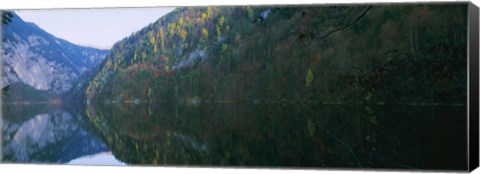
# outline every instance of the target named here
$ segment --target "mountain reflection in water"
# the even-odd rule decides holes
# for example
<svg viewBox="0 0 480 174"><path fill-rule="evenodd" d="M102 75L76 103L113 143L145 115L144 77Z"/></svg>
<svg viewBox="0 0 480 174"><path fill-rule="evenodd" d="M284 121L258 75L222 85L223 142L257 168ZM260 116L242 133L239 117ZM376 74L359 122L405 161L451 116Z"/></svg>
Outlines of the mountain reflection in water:
<svg viewBox="0 0 480 174"><path fill-rule="evenodd" d="M3 129L3 161L8 162L25 162L111 165L210 165L282 167L381 168L452 169L462 169L466 163L466 131L465 106L435 106L377 105L373 106L332 104L328 105L256 104L220 104L206 103L193 105L168 103L154 104L91 104L86 107L79 105L73 109L61 109L48 106L29 106L30 108L10 106L6 107Z"/></svg>
<svg viewBox="0 0 480 174"><path fill-rule="evenodd" d="M5 113L3 116L3 162L42 163L65 163L82 156L108 151L107 147L104 143L84 129L81 117L76 117L66 110L48 105L8 105L5 109Z"/></svg>
<svg viewBox="0 0 480 174"><path fill-rule="evenodd" d="M107 165L111 166L114 165L118 166L122 165L126 165L126 164L117 160L111 153L112 152L104 152L96 154L82 157L73 160L67 163L67 164L78 165Z"/></svg>

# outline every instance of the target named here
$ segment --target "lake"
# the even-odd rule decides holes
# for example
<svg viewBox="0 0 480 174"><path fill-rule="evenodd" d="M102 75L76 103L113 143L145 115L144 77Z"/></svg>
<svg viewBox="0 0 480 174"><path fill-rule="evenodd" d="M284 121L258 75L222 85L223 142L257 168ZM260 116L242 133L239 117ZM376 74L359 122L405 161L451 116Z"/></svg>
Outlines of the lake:
<svg viewBox="0 0 480 174"><path fill-rule="evenodd" d="M56 106L41 104L19 105L4 105L2 135L2 163L39 163L105 165L122 165L229 166L305 168L370 168L458 170L466 168L467 153L466 106L445 106L338 104L340 103L303 105L282 103L270 104L260 103L254 104L212 103L205 102L189 104L167 103L144 104L126 103L102 103L85 105L81 103L67 104L70 106Z"/></svg>

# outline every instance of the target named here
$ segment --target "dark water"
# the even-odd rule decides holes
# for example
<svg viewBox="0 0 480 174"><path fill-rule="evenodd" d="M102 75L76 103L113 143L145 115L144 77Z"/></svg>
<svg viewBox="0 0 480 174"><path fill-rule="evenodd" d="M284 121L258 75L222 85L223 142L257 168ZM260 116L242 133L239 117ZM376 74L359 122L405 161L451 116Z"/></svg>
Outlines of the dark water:
<svg viewBox="0 0 480 174"><path fill-rule="evenodd" d="M257 104L220 104L204 103L195 105L166 103L162 104L96 104L68 109L49 106L4 106L5 112L3 119L3 162L40 163L68 163L83 157L98 154L112 154L112 157L97 163L108 164L157 165L180 165L209 166L214 165L262 167L281 167L294 168L299 167L368 168L423 169L447 169L458 170L466 168L466 107L462 106L356 105L329 104L321 105Z"/></svg>

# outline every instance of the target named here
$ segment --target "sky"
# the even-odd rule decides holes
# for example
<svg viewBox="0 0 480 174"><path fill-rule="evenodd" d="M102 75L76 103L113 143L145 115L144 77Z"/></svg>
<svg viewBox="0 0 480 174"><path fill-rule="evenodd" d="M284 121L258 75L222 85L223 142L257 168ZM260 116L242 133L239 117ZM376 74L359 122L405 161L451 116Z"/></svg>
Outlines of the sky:
<svg viewBox="0 0 480 174"><path fill-rule="evenodd" d="M15 13L21 17L24 21L33 22L41 28L55 36L76 44L98 48L109 49L116 42L143 28L149 24L154 22L164 15L173 10L173 7L163 7L159 8L125 8L81 9L61 9L39 10L16 10Z"/></svg>

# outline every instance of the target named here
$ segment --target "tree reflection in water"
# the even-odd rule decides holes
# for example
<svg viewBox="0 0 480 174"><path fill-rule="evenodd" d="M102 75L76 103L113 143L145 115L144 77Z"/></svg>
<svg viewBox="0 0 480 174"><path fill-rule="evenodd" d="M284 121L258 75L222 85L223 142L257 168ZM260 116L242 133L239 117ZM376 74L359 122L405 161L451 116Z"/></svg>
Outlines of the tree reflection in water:
<svg viewBox="0 0 480 174"><path fill-rule="evenodd" d="M220 165L235 166L239 165L272 167L276 166L287 167L327 167L342 168L349 167L380 168L461 169L466 163L466 119L455 115L465 114L465 106L401 106L377 105L373 106L332 104L307 106L274 104L206 104L192 105L164 103L153 106L148 104L107 104L89 105L86 110L89 120L117 158L129 164L148 165Z"/></svg>

